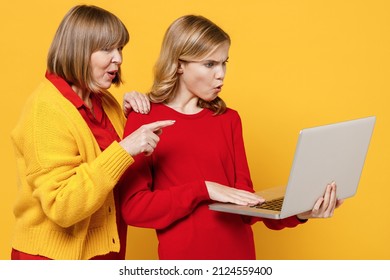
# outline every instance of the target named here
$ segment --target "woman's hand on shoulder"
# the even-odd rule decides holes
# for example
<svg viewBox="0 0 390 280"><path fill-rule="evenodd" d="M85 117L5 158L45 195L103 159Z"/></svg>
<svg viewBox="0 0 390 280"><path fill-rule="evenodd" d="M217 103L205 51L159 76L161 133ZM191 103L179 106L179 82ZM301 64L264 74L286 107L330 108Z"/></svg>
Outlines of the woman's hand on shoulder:
<svg viewBox="0 0 390 280"><path fill-rule="evenodd" d="M146 95L138 92L136 91L132 91L124 94L123 99L123 111L126 117L127 117L129 113L133 110L138 113L145 114L149 113L150 109L150 102Z"/></svg>

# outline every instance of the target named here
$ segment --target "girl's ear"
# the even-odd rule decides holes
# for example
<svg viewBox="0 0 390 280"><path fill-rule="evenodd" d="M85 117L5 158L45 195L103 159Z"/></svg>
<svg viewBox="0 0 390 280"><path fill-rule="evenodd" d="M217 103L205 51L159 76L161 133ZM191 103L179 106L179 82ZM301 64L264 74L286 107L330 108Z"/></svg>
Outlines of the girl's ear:
<svg viewBox="0 0 390 280"><path fill-rule="evenodd" d="M182 64L180 61L178 65L177 72L178 74L182 74L183 72Z"/></svg>

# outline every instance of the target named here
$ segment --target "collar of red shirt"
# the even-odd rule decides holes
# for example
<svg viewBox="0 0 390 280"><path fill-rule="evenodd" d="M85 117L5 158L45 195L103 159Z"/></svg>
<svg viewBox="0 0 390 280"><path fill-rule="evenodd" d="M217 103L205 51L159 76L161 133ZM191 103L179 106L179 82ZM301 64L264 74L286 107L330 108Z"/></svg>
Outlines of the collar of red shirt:
<svg viewBox="0 0 390 280"><path fill-rule="evenodd" d="M83 100L78 96L67 82L62 78L54 74L47 71L46 70L45 76L61 93L64 97L70 101L77 109L81 109L79 108L86 105L85 104Z"/></svg>

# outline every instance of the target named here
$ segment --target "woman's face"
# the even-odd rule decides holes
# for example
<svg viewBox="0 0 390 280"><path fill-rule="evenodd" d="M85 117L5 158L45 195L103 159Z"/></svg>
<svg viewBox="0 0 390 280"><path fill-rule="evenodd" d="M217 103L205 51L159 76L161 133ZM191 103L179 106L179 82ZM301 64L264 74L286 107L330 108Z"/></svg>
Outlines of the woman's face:
<svg viewBox="0 0 390 280"><path fill-rule="evenodd" d="M228 55L230 44L226 42L221 45L203 59L198 61L188 61L181 63L178 70L180 82L178 94L187 94L195 96L206 101L212 101L217 97L222 88L226 70L226 63L228 59Z"/></svg>
<svg viewBox="0 0 390 280"><path fill-rule="evenodd" d="M101 89L107 89L111 87L112 82L116 76L120 66L122 62L122 48L114 48L116 49L104 50L100 50L92 53L91 58L91 63L92 77L94 81L98 84Z"/></svg>

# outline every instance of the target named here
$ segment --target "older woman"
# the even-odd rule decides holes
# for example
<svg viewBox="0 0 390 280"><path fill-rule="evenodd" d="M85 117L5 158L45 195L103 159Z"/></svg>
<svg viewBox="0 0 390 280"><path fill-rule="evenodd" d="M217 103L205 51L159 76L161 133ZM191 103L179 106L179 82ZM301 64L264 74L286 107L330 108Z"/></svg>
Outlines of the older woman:
<svg viewBox="0 0 390 280"><path fill-rule="evenodd" d="M56 33L48 54L46 78L39 86L28 101L19 121L12 133L12 139L15 149L19 179L19 191L14 210L16 221L16 228L12 243L12 259L125 259L126 227L117 210L118 199L115 186L124 172L134 161L134 156L140 153L151 154L159 141L158 134L163 126L171 125L173 121L161 121L143 126L122 140L125 117L119 104L108 91L112 84L119 85L121 81L122 50L129 40L129 34L123 23L112 13L95 6L80 5L72 8L65 16Z"/></svg>

